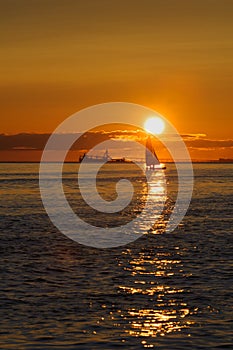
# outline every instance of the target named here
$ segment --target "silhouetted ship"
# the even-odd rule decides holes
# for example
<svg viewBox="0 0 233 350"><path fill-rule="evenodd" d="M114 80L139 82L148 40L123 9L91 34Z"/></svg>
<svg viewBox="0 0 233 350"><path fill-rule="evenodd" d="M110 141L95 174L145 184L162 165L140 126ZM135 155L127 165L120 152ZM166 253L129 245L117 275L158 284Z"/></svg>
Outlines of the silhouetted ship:
<svg viewBox="0 0 233 350"><path fill-rule="evenodd" d="M150 169L166 169L166 166L160 162L153 147L152 142L150 137L148 137L146 144L146 167Z"/></svg>
<svg viewBox="0 0 233 350"><path fill-rule="evenodd" d="M78 163L80 163L83 161L87 163L104 163L125 164L132 163L134 162L130 160L123 157L124 158L113 158L109 156L108 150L106 150L103 156L92 156L88 155L85 153L82 155L80 155ZM150 137L148 137L146 144L146 155L145 153L146 167L149 169L166 169L166 166L160 162L156 154Z"/></svg>
<svg viewBox="0 0 233 350"><path fill-rule="evenodd" d="M91 163L132 163L132 161L125 158L113 158L109 156L108 150L106 150L103 156L92 156L88 155L85 153L82 155L80 155L78 163L81 163L84 159L84 162Z"/></svg>

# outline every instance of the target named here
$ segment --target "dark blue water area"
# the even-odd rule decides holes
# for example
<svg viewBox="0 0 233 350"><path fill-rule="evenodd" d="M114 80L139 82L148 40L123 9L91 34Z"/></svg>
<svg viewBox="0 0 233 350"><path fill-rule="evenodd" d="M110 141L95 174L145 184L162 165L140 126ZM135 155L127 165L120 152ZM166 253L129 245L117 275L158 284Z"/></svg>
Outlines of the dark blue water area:
<svg viewBox="0 0 233 350"><path fill-rule="evenodd" d="M71 240L58 231L48 217L43 207L38 186L38 173L35 165L21 165L20 171L13 165L2 165L0 179L1 188L0 207L0 267L1 271L0 294L0 349L78 349L82 350L107 349L188 349L229 349L233 347L232 328L232 244L232 219L233 195L232 186L233 174L231 165L221 165L220 169L215 165L200 164L194 166L195 182L193 196L188 212L180 225L171 233L165 234L159 231L154 231L125 246L105 249L98 249L81 245ZM175 183L175 168L168 167L166 175L170 183ZM73 176L71 171L67 171L67 186L70 186Z"/></svg>

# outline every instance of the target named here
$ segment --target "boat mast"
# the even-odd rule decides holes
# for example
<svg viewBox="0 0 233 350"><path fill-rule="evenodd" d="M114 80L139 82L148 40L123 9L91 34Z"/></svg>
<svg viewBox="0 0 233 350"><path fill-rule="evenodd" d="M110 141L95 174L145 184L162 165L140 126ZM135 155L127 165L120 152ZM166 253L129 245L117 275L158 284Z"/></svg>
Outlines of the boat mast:
<svg viewBox="0 0 233 350"><path fill-rule="evenodd" d="M154 149L153 144L152 146L152 141L150 136L149 135L146 144L146 166L154 168L155 166L159 166L160 164L159 160Z"/></svg>
<svg viewBox="0 0 233 350"><path fill-rule="evenodd" d="M104 159L107 160L111 160L111 158L108 152L108 150L107 148L104 154Z"/></svg>

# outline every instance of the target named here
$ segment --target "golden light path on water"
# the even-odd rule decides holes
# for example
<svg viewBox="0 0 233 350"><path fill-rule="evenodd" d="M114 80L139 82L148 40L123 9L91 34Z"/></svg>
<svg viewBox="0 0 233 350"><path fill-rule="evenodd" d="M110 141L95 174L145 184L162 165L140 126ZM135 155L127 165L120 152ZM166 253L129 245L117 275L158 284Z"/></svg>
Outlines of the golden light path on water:
<svg viewBox="0 0 233 350"><path fill-rule="evenodd" d="M139 338L141 343L144 348L153 348L155 345L155 338L167 336L179 332L184 329L188 329L193 323L189 317L192 313L184 298L185 292L182 286L182 278L184 278L182 267L182 260L179 259L179 253L174 258L174 251L168 251L164 245L158 249L157 242L153 241L157 245L148 249L142 249L136 253L133 249L124 249L121 256L118 261L118 266L122 268L122 273L128 277L120 280L117 286L117 293L122 299L122 305L120 302L116 308L109 313L107 318L98 319L98 324L109 323L113 323L113 327L119 330L123 330L122 339L124 343L124 337L135 337ZM163 203L162 198L166 200L168 194L165 187L169 186L162 170L154 174L149 182L150 190L152 197L151 215L153 216ZM154 229L149 234L155 237L166 224L164 213L161 213ZM141 190L141 196L146 195L144 186ZM176 190L176 184L172 183L172 190ZM166 208L168 215L173 208ZM107 310L107 305L103 304L102 308ZM170 194L171 187L168 191Z"/></svg>
<svg viewBox="0 0 233 350"><path fill-rule="evenodd" d="M144 348L152 348L154 343L150 342L150 339L160 336L165 336L171 333L178 332L185 328L188 328L194 323L185 318L191 313L186 302L182 301L182 293L185 291L181 288L176 288L166 283L160 283L160 279L167 280L172 282L173 277L176 278L176 271L178 266L178 273L182 273L182 267L181 260L176 260L169 258L170 253L157 253L156 257L140 251L138 258L133 258L129 263L128 267L123 268L131 274L131 284L119 284L119 292L136 299L147 298L148 308L142 307L138 304L134 306L132 301L132 307L127 310L127 312L119 310L121 317L128 323L124 332L133 337L141 337L146 339L141 342ZM130 255L130 249L124 253ZM146 305L143 301L141 305Z"/></svg>

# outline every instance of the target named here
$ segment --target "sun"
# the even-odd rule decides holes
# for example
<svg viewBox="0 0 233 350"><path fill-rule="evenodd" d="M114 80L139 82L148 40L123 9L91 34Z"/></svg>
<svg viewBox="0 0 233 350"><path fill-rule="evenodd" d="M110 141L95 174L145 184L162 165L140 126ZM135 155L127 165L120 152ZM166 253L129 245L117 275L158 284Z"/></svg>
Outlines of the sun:
<svg viewBox="0 0 233 350"><path fill-rule="evenodd" d="M144 124L144 129L148 132L154 134L161 134L163 131L165 127L164 121L161 118L157 117L151 117L146 120Z"/></svg>

